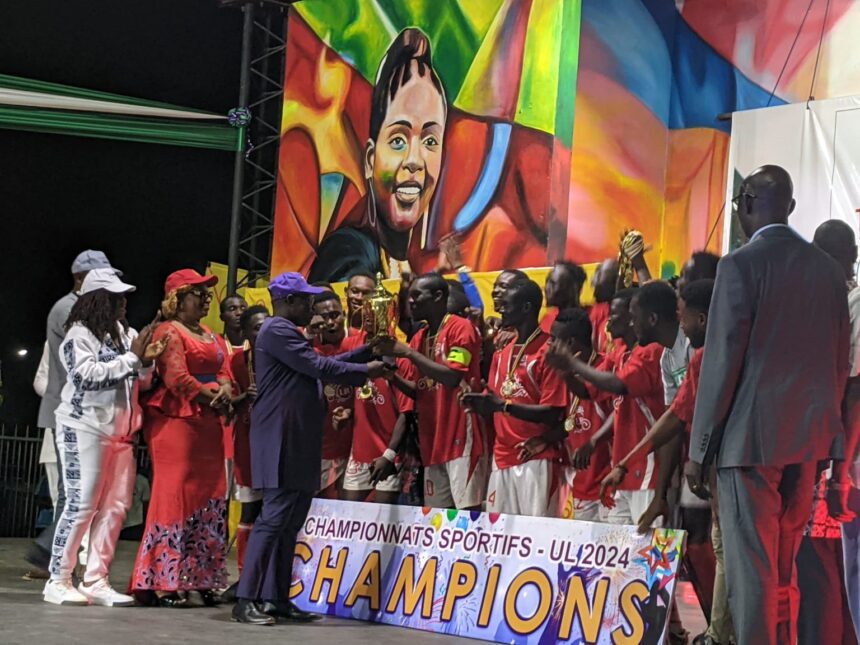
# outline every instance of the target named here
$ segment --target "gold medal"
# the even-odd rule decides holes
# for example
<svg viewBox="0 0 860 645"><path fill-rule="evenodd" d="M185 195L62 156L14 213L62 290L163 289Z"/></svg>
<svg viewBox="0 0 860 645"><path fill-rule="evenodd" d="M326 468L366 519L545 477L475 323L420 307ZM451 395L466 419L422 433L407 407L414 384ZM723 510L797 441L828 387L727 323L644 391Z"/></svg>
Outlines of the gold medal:
<svg viewBox="0 0 860 645"><path fill-rule="evenodd" d="M372 383L368 380L365 384L360 387L358 391L358 395L360 399L365 400L372 398L374 394L374 388Z"/></svg>
<svg viewBox="0 0 860 645"><path fill-rule="evenodd" d="M566 432L570 433L575 429L576 425L576 420L574 414L566 418L564 422L564 428Z"/></svg>
<svg viewBox="0 0 860 645"><path fill-rule="evenodd" d="M510 379L508 378L503 381L500 390L501 393L504 398L509 398L513 395L516 390L516 384Z"/></svg>
<svg viewBox="0 0 860 645"><path fill-rule="evenodd" d="M334 385L328 384L324 386L324 394L327 400L331 400L335 398L336 394L336 389Z"/></svg>

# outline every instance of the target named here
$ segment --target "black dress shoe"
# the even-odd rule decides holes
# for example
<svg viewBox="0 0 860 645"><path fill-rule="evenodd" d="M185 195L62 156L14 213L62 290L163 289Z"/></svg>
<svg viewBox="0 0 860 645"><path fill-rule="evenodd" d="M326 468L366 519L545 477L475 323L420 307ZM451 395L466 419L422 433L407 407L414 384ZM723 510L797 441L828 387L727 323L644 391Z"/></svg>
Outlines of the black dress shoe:
<svg viewBox="0 0 860 645"><path fill-rule="evenodd" d="M203 602L206 607L214 607L221 604L221 599L216 595L214 591L210 590L200 590L199 593Z"/></svg>
<svg viewBox="0 0 860 645"><path fill-rule="evenodd" d="M238 599L232 611L232 620L243 624L260 625L273 625L276 621L274 617L259 610L255 602L245 599Z"/></svg>
<svg viewBox="0 0 860 645"><path fill-rule="evenodd" d="M259 609L264 613L279 619L296 622L301 622L305 623L317 621L322 619L321 615L308 612L302 610L297 607L290 601L273 603L268 601L259 604Z"/></svg>
<svg viewBox="0 0 860 645"><path fill-rule="evenodd" d="M179 596L180 595L174 592L167 595L161 596L156 595L155 601L155 605L159 607L166 608L181 609L190 607L187 598Z"/></svg>

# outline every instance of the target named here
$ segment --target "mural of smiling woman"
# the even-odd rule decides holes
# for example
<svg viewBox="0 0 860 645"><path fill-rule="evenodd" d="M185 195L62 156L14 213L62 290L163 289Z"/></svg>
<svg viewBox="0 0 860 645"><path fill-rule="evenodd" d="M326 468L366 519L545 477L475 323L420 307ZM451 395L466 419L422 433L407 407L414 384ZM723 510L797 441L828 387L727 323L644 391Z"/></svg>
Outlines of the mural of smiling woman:
<svg viewBox="0 0 860 645"><path fill-rule="evenodd" d="M369 133L363 161L367 190L366 198L355 207L364 210L361 226L339 228L322 243L310 272L310 280L342 281L357 271L396 276L408 269L407 253L415 227L421 226L421 236L426 237L428 213L442 168L443 141L447 116L447 105L443 86L432 65L430 41L418 28L406 28L394 39L381 63L373 89Z"/></svg>

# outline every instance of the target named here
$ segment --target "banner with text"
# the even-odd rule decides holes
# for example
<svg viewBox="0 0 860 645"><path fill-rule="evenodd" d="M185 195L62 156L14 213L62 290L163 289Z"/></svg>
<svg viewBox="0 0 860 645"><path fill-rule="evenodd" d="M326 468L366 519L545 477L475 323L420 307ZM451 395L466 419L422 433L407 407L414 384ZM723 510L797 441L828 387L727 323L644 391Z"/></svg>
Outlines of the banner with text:
<svg viewBox="0 0 860 645"><path fill-rule="evenodd" d="M298 538L291 593L298 607L320 613L506 643L542 643L661 644L671 604L685 538L684 531L656 530L642 536L633 527L554 519L316 499Z"/></svg>

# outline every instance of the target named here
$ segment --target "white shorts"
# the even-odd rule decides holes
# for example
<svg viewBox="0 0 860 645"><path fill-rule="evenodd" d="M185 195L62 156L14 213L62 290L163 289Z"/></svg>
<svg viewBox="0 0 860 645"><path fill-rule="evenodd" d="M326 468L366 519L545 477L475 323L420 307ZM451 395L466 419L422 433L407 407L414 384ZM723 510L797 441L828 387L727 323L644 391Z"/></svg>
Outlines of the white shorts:
<svg viewBox="0 0 860 645"><path fill-rule="evenodd" d="M462 509L479 507L484 500L487 488L488 470L488 456L482 455L472 470L471 456L467 454L445 463L426 467L424 471L424 504L429 507Z"/></svg>
<svg viewBox="0 0 860 645"><path fill-rule="evenodd" d="M362 463L354 460L351 455L347 465L344 477L343 486L344 490L363 491L376 490L382 492L399 492L401 489L401 478L399 470L384 480L379 482L374 486L371 481L370 473L371 467L371 463Z"/></svg>
<svg viewBox="0 0 860 645"><path fill-rule="evenodd" d="M615 507L609 510L606 521L612 524L637 525L640 518L655 497L655 490L617 490L614 497ZM663 526L663 518L659 518L652 526L652 528L659 528Z"/></svg>
<svg viewBox="0 0 860 645"><path fill-rule="evenodd" d="M591 500L573 499L573 512L572 519L577 520L584 521L605 523L607 520L608 509L598 500Z"/></svg>
<svg viewBox="0 0 860 645"><path fill-rule="evenodd" d="M559 506L560 469L557 463L547 459L531 460L531 461L499 470L494 463L489 479L486 512L542 517L557 517Z"/></svg>
<svg viewBox="0 0 860 645"><path fill-rule="evenodd" d="M334 484L343 476L346 469L347 459L342 458L338 459L321 459L321 475L319 492L324 490Z"/></svg>
<svg viewBox="0 0 860 645"><path fill-rule="evenodd" d="M263 491L246 486L238 485L236 486L235 499L241 503L250 503L262 500L263 496L262 492Z"/></svg>

